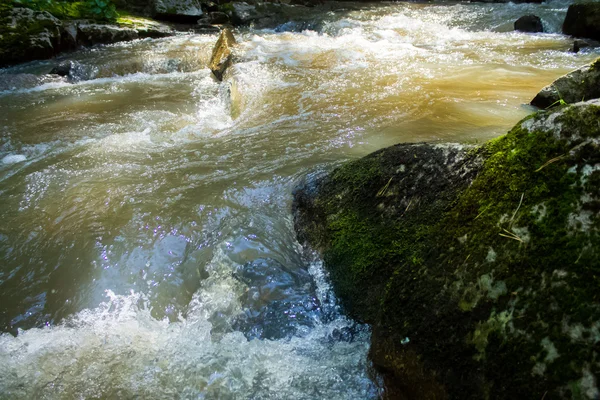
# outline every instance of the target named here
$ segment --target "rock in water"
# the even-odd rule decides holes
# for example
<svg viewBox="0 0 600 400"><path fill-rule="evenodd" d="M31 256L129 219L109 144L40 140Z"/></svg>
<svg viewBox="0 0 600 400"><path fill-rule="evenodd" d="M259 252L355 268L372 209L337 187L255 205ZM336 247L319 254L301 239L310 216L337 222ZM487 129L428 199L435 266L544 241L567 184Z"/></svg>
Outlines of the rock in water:
<svg viewBox="0 0 600 400"><path fill-rule="evenodd" d="M220 81L222 81L226 70L231 66L233 57L232 52L232 48L236 43L235 37L229 28L226 28L222 30L213 50L209 65L209 67L216 78Z"/></svg>
<svg viewBox="0 0 600 400"><path fill-rule="evenodd" d="M581 4L573 4L569 6L562 30L564 34L591 39L600 40L600 3L585 3Z"/></svg>
<svg viewBox="0 0 600 400"><path fill-rule="evenodd" d="M600 58L594 62L570 73L558 79L551 84L543 88L535 97L530 104L540 108L547 108L553 105L558 105L562 99L565 103L574 103L585 100L600 98Z"/></svg>
<svg viewBox="0 0 600 400"><path fill-rule="evenodd" d="M60 63L56 66L48 73L65 77L69 76L71 70L73 65L73 61L65 61Z"/></svg>
<svg viewBox="0 0 600 400"><path fill-rule="evenodd" d="M294 193L294 220L299 239L321 252L337 296L352 316L373 325L370 354L375 367L383 373L389 398L432 399L598 399L600 368L600 129L600 99L537 113L518 123L508 134L476 148L422 144L399 144L346 164L323 177L309 180Z"/></svg>
<svg viewBox="0 0 600 400"><path fill-rule="evenodd" d="M543 32L543 27L541 19L538 16L532 15L521 16L514 24L514 29L517 31L533 33Z"/></svg>

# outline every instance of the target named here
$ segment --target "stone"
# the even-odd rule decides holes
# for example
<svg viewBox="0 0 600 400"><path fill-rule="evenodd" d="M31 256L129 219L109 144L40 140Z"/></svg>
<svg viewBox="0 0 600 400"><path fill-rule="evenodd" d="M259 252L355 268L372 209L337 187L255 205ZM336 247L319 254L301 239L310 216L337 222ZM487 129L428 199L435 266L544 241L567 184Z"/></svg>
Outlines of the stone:
<svg viewBox="0 0 600 400"><path fill-rule="evenodd" d="M375 368L382 374L388 398L433 399L597 399L600 361L600 191L600 100L592 100L539 112L522 120L507 134L478 147L432 144L402 144L383 149L325 174L311 173L294 192L294 224L300 243L320 253L338 299L353 318L372 325L370 357Z"/></svg>
<svg viewBox="0 0 600 400"><path fill-rule="evenodd" d="M594 40L588 39L576 39L573 41L573 45L570 51L574 53L578 53L580 50L585 49L600 47L600 42Z"/></svg>
<svg viewBox="0 0 600 400"><path fill-rule="evenodd" d="M5 66L38 59L45 59L50 58L57 54L61 49L61 41L62 23L48 12L42 12L36 11L26 8L14 8L0 15L0 24L4 23L6 24L0 37L0 66Z"/></svg>
<svg viewBox="0 0 600 400"><path fill-rule="evenodd" d="M211 24L219 25L223 24L227 24L230 23L230 19L228 15L226 13L222 12L210 12L208 22Z"/></svg>
<svg viewBox="0 0 600 400"><path fill-rule="evenodd" d="M202 34L218 34L222 31L219 28L208 23L199 22L197 25L192 28L192 29L195 33Z"/></svg>
<svg viewBox="0 0 600 400"><path fill-rule="evenodd" d="M562 29L564 34L570 35L572 36L600 40L600 3L593 3L589 3L573 4L569 6Z"/></svg>
<svg viewBox="0 0 600 400"><path fill-rule="evenodd" d="M157 19L183 23L187 23L194 24L203 14L201 0L154 0L154 17Z"/></svg>
<svg viewBox="0 0 600 400"><path fill-rule="evenodd" d="M575 103L584 100L588 100L595 99L600 97L600 58L594 62L578 69L556 80L551 84L543 88L535 97L530 104L540 108L547 108L553 105L558 105L561 101L567 103Z"/></svg>
<svg viewBox="0 0 600 400"><path fill-rule="evenodd" d="M235 37L234 37L232 32L228 27L222 30L213 50L209 65L210 69L217 80L222 81L227 70L231 66L233 58L232 48L236 43Z"/></svg>
<svg viewBox="0 0 600 400"><path fill-rule="evenodd" d="M248 25L252 22L265 16L258 12L255 6L244 2L236 2L231 4L232 9L231 14L231 18L232 22L236 25Z"/></svg>
<svg viewBox="0 0 600 400"><path fill-rule="evenodd" d="M100 44L109 44L122 41L128 41L138 39L139 35L137 30L132 28L121 27L114 25L110 25L90 23L82 23L77 26L77 42L81 45L90 46Z"/></svg>
<svg viewBox="0 0 600 400"><path fill-rule="evenodd" d="M69 76L70 73L73 66L73 62L71 61L63 61L53 68L48 74L52 74L57 75L65 77Z"/></svg>
<svg viewBox="0 0 600 400"><path fill-rule="evenodd" d="M532 15L521 16L514 24L514 29L517 31L535 33L543 32L543 27L541 19L538 16Z"/></svg>

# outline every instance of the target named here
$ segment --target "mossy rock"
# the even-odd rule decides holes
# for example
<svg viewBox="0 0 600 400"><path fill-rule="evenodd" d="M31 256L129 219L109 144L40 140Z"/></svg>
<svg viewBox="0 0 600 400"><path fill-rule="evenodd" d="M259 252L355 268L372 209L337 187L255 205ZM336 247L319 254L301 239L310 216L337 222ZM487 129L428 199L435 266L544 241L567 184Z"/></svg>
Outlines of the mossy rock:
<svg viewBox="0 0 600 400"><path fill-rule="evenodd" d="M394 146L347 164L319 179L309 179L295 192L294 215L299 239L321 252L337 295L348 312L355 318L373 325L371 356L376 368L383 374L389 398L430 399L561 399L566 398L597 399L600 367L600 101L595 100L538 113L520 122L506 135L475 148L423 144Z"/></svg>
<svg viewBox="0 0 600 400"><path fill-rule="evenodd" d="M51 58L60 51L62 23L48 12L40 12L25 8L13 8L3 7L0 11L0 67L37 59Z"/></svg>
<svg viewBox="0 0 600 400"><path fill-rule="evenodd" d="M600 98L600 58L590 64L586 65L559 78L549 85L543 88L535 97L530 104L543 109L563 103L575 103L586 100L590 100Z"/></svg>

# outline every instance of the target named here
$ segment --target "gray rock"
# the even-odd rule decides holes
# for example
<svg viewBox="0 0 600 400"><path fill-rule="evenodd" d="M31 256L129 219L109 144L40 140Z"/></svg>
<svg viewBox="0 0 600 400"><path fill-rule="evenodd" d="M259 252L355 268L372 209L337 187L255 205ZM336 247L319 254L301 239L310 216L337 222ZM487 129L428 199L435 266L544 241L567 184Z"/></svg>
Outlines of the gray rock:
<svg viewBox="0 0 600 400"><path fill-rule="evenodd" d="M109 44L122 41L128 41L140 38L137 30L130 28L124 28L113 25L109 25L88 23L84 23L77 26L77 42L82 45L89 46L99 44Z"/></svg>
<svg viewBox="0 0 600 400"><path fill-rule="evenodd" d="M154 18L170 21L185 23L195 23L203 14L201 0L154 0Z"/></svg>
<svg viewBox="0 0 600 400"><path fill-rule="evenodd" d="M53 68L48 74L52 74L61 76L65 77L69 75L73 66L73 62L71 61L63 61Z"/></svg>
<svg viewBox="0 0 600 400"><path fill-rule="evenodd" d="M62 23L48 12L40 12L25 8L13 8L8 15L9 22L2 33L0 44L0 66L4 66L39 59L45 59L50 58L56 54L61 50L62 34Z"/></svg>
<svg viewBox="0 0 600 400"><path fill-rule="evenodd" d="M255 5L249 4L245 2L234 2L236 3L231 3L233 8L231 18L235 25L248 25L252 22L261 18L265 17L265 15L257 11Z"/></svg>
<svg viewBox="0 0 600 400"><path fill-rule="evenodd" d="M220 33L221 31L219 28L208 23L199 22L193 29L194 32L200 34L211 34Z"/></svg>
<svg viewBox="0 0 600 400"><path fill-rule="evenodd" d="M561 100L566 103L574 103L585 100L595 99L600 97L600 58L593 63L578 69L558 79L551 84L543 88L535 97L530 104L540 108L547 108L553 105L559 104Z"/></svg>
<svg viewBox="0 0 600 400"><path fill-rule="evenodd" d="M600 40L600 3L584 3L580 4L573 4L569 6L565 20L563 24L563 33L569 35L577 37L588 38L596 40Z"/></svg>
<svg viewBox="0 0 600 400"><path fill-rule="evenodd" d="M541 20L538 16L532 15L521 16L514 24L514 29L517 31L533 33L543 32L543 25Z"/></svg>

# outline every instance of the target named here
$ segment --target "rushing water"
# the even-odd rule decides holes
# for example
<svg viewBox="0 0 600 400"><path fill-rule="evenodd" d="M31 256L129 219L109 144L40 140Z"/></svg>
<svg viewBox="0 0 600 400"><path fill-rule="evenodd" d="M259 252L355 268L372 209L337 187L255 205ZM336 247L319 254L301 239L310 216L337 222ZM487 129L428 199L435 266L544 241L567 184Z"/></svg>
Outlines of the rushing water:
<svg viewBox="0 0 600 400"><path fill-rule="evenodd" d="M222 85L212 79L206 66L215 36L187 35L157 40L145 40L79 51L62 57L77 63L70 79L43 76L57 61L39 62L0 71L0 327L5 333L0 338L0 398L369 399L379 396L367 359L369 329L346 318L339 310L319 262L305 259L293 232L290 209L292 188L301 176L316 168L326 168L397 142L433 140L479 142L501 134L533 110L524 104L554 78L599 56L597 48L570 54L571 40L557 33L535 35L511 32L513 20L531 12L541 16L548 31L558 32L568 4L554 2L542 5L484 4L444 5L402 4L328 6L307 11L306 19L272 29L238 31L237 61L231 79Z"/></svg>

